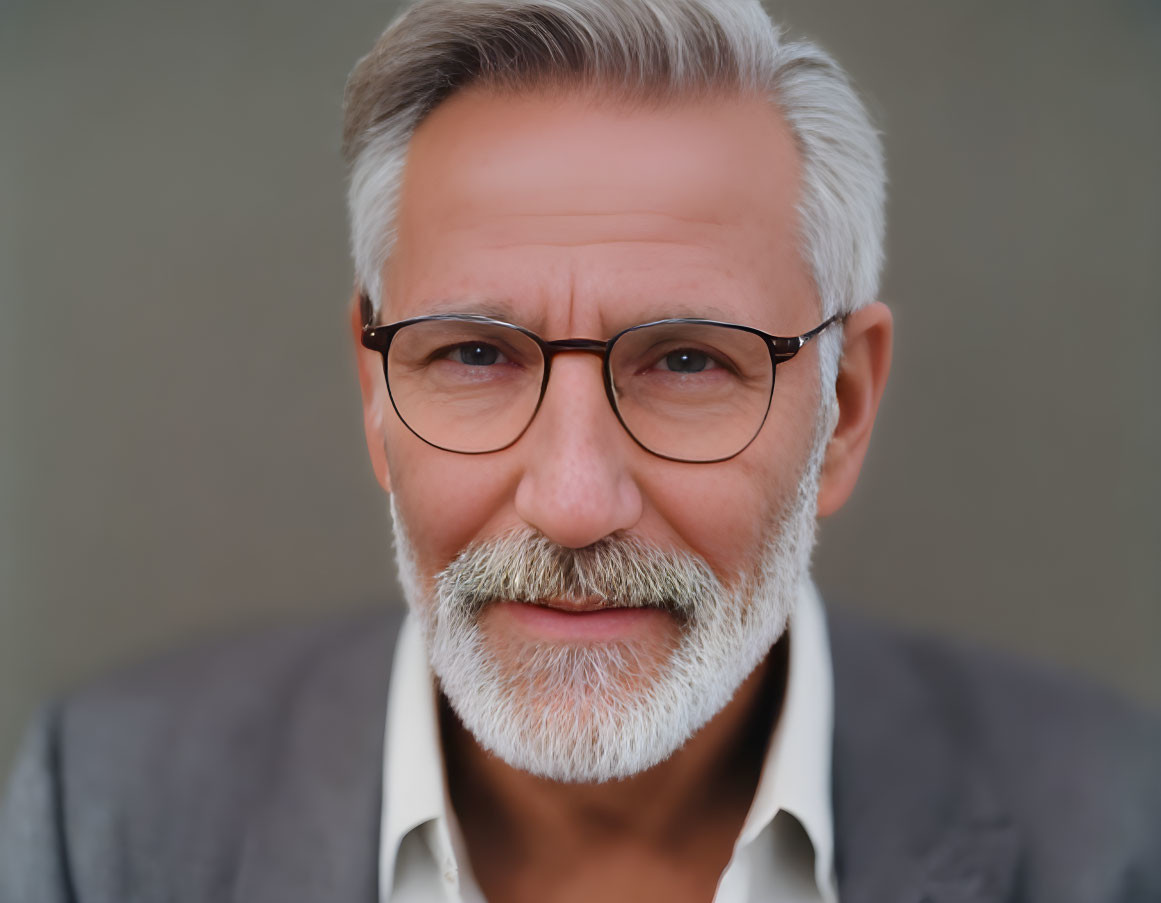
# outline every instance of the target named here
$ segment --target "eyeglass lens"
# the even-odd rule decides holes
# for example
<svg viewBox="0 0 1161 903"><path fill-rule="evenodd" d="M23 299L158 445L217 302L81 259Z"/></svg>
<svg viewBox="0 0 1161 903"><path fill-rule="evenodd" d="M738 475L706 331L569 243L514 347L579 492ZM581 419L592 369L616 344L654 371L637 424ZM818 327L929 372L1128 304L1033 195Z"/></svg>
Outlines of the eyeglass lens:
<svg viewBox="0 0 1161 903"><path fill-rule="evenodd" d="M626 428L641 445L657 454L686 461L709 461L734 455L748 444L763 424L770 401L774 372L767 344L761 337L741 329L698 323L661 323L626 331L614 344L607 363L617 412ZM427 442L450 451L480 453L500 449L514 442L530 423L540 401L545 362L538 342L519 330L500 324L468 320L443 319L422 321L404 326L392 341L386 363L388 385L395 408L408 427Z"/></svg>

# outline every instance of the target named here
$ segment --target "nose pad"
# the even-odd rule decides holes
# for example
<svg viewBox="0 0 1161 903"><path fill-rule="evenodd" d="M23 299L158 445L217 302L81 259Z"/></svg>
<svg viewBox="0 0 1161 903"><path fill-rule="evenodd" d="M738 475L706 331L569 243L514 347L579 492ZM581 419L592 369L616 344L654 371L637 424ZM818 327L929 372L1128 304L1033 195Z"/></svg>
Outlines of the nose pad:
<svg viewBox="0 0 1161 903"><path fill-rule="evenodd" d="M638 450L614 414L605 391L600 360L589 355L569 354L557 356L539 412L521 442L526 459L514 502L520 518L558 544L571 548L583 548L619 530L631 529L641 517L644 502L630 465Z"/></svg>

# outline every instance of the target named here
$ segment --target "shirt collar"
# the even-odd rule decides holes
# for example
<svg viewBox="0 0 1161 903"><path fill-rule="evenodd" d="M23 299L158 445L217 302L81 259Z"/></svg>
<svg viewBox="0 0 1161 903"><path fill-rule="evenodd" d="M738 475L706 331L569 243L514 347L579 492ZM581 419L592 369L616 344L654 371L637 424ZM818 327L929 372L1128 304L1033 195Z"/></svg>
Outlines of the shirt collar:
<svg viewBox="0 0 1161 903"><path fill-rule="evenodd" d="M388 698L383 770L384 803L380 818L380 900L391 899L400 848L405 836L429 823L437 829L429 837L434 865L446 874L456 872L456 862L449 835L449 806L439 725L435 685L417 621L409 614L404 620L397 640Z"/></svg>
<svg viewBox="0 0 1161 903"><path fill-rule="evenodd" d="M789 625L789 657L785 694L780 714L769 742L756 793L735 847L735 853L759 840L781 811L798 819L813 846L815 880L824 901L836 901L831 773L831 751L833 735L833 675L825 615L816 589L808 579L802 585ZM404 621L397 642L388 697L383 775L384 789L380 826L380 901L391 900L400 846L407 834L428 824L434 829L427 834L434 865L453 882L457 877L457 828L447 792L435 684L418 626L410 614Z"/></svg>
<svg viewBox="0 0 1161 903"><path fill-rule="evenodd" d="M802 584L789 627L788 667L785 693L779 717L770 739L756 792L738 841L738 849L754 842L783 810L797 819L813 845L815 880L824 901L837 900L837 886L834 870L834 837L832 801L833 673L825 615L817 590L808 579Z"/></svg>

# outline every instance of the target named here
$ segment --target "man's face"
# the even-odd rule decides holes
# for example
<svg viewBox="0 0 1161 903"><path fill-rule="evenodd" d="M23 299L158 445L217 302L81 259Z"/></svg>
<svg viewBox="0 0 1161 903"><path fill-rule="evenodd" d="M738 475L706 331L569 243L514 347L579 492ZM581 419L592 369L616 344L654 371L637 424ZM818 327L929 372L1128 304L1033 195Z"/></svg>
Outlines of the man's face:
<svg viewBox="0 0 1161 903"><path fill-rule="evenodd" d="M508 94L468 89L439 106L416 132L409 154L398 216L398 242L384 274L383 323L433 313L484 313L525 327L548 339L576 337L604 339L633 324L670 317L701 317L749 325L777 335L797 335L817 325L820 311L796 233L799 167L793 140L772 107L761 99L725 97L642 106L579 93ZM435 578L467 547L528 530L559 546L579 550L614 536L703 563L725 588L754 584L794 503L816 433L819 393L816 351L810 346L792 362L779 367L769 418L753 443L730 461L710 464L677 463L648 454L625 433L606 399L597 356L569 353L557 357L541 408L524 436L506 450L476 456L440 451L420 441L395 416L381 384L368 398L368 418L381 431L394 507L407 539L417 607L434 606ZM527 648L628 650L642 683L667 668L686 627L671 610L649 607L618 618L495 602L476 614L479 639L502 669L525 669Z"/></svg>

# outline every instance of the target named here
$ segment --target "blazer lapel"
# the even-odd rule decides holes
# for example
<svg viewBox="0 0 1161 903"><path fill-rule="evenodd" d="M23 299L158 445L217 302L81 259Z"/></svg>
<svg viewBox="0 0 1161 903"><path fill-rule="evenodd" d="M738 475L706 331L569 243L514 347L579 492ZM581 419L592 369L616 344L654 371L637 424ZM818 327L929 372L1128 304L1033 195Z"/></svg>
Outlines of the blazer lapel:
<svg viewBox="0 0 1161 903"><path fill-rule="evenodd" d="M961 699L950 667L940 668L938 656L912 641L842 615L831 614L830 627L835 676L834 796L837 869L842 903L998 903L1012 899L1019 849L1015 831L974 748L969 712L956 710Z"/></svg>
<svg viewBox="0 0 1161 903"><path fill-rule="evenodd" d="M359 622L351 633L324 650L277 704L283 707L282 717L275 719L285 730L275 741L277 751L264 800L247 827L233 898L242 903L373 903L377 898L378 844L382 786L382 757L387 691L391 658L401 613L394 612Z"/></svg>

